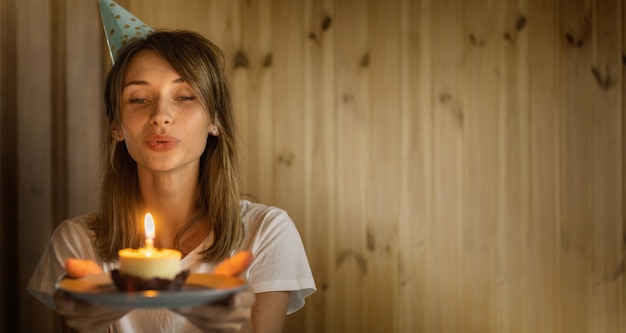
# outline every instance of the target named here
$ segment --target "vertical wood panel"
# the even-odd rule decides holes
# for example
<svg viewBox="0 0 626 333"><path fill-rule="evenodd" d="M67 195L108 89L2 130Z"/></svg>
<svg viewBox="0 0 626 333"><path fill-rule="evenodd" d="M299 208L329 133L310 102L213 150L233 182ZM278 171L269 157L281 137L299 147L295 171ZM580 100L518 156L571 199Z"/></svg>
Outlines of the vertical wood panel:
<svg viewBox="0 0 626 333"><path fill-rule="evenodd" d="M66 17L66 0L51 0L50 7L49 37L50 49L50 89L50 107L51 113L50 122L51 162L49 166L51 170L51 190L50 195L52 211L51 220L55 223L64 219L68 213L68 177L67 173L68 165L67 109L67 99L65 87L67 81L66 47Z"/></svg>
<svg viewBox="0 0 626 333"><path fill-rule="evenodd" d="M335 32L334 0L307 0L305 4L305 23L307 40L304 57L304 81L305 93L304 97L305 119L305 164L306 172L304 182L307 189L305 243L311 266L318 290L307 302L305 309L306 317L306 332L332 332L336 320L337 302L334 268L335 240L336 236L334 226L338 223L335 219L335 199L334 186L336 182L336 159L334 147L336 140L335 86L334 82L335 72L334 52Z"/></svg>
<svg viewBox="0 0 626 333"><path fill-rule="evenodd" d="M593 179L593 248L592 307L590 332L622 332L624 328L623 318L624 250L623 212L620 208L624 194L623 189L624 166L620 154L623 150L623 118L622 107L623 99L622 90L623 80L620 76L623 65L620 56L622 50L620 46L622 18L620 12L620 5L623 1L596 0L593 9L592 62L592 73L595 79L592 89L593 96L592 127L593 135L592 139Z"/></svg>
<svg viewBox="0 0 626 333"><path fill-rule="evenodd" d="M592 108L590 58L592 18L591 2L583 0L569 2L562 7L563 33L562 39L563 51L563 74L562 78L564 117L561 126L561 138L563 145L560 150L560 181L561 193L560 213L562 218L560 228L560 274L558 282L560 286L560 304L559 332L588 332L591 323L589 310L591 306L593 226L589 221L593 221L592 195L593 191L592 152L593 118L591 112Z"/></svg>
<svg viewBox="0 0 626 333"><path fill-rule="evenodd" d="M219 46L223 52L226 59L226 73L229 79L233 79L236 60L236 54L241 49L242 41L241 30L242 26L241 21L241 0L227 1L211 0L207 14L201 16L206 22L206 37ZM185 11L182 11L179 16L182 21L186 19ZM188 8L195 8L191 6ZM196 0L202 2L202 0Z"/></svg>
<svg viewBox="0 0 626 333"><path fill-rule="evenodd" d="M430 0L402 0L401 5L401 85L401 107L402 113L400 117L401 145L401 175L402 179L399 203L400 214L398 230L399 284L398 289L397 332L428 332L427 325L434 298L431 288L432 244L431 234L433 226L432 212L433 174L433 137L432 66L433 62L430 46L432 42L432 4Z"/></svg>
<svg viewBox="0 0 626 333"><path fill-rule="evenodd" d="M208 37L224 50L243 147L242 190L257 200L285 208L295 220L304 241L319 291L308 299L305 309L288 318L286 332L626 332L624 305L624 128L626 9L621 0L478 0L366 0L247 1L199 0L119 0L120 4L154 27L192 29ZM19 298L20 331L44 331L57 326L51 313L23 290L56 221L54 195L72 216L93 208L102 124L101 62L106 64L96 0L7 1L0 8L3 28L17 23L18 30L2 29L1 85L3 198L17 198L13 216L3 208L4 239L15 239L20 267L13 283L2 292L15 293L14 302L4 300L2 304L10 312ZM7 175L7 170L19 171L12 190ZM16 8L14 23L5 16Z"/></svg>
<svg viewBox="0 0 626 333"><path fill-rule="evenodd" d="M401 62L400 45L400 8L398 0L384 2L376 1L371 4L370 15L370 57L369 62L371 77L371 96L369 101L371 109L370 137L371 147L368 205L367 246L369 253L369 274L368 329L374 332L397 332L397 302L399 290L398 257L398 242L400 191L402 183L400 144L402 135L401 127L402 113L400 101L400 67Z"/></svg>
<svg viewBox="0 0 626 333"><path fill-rule="evenodd" d="M53 224L51 220L52 213L51 136L52 138L51 80L50 3L33 0L16 1L17 31L16 29L17 69L18 74L16 83L17 101L17 146L18 190L17 197L20 204L18 211L18 220L10 223L18 223L18 239L19 267L18 271L20 303L11 305L20 307L21 330L28 332L47 331L52 320L52 314L42 303L26 294L25 287L48 240Z"/></svg>
<svg viewBox="0 0 626 333"><path fill-rule="evenodd" d="M426 332L458 332L463 331L461 283L463 274L461 268L462 240L461 236L463 211L462 194L463 141L465 110L463 93L462 70L464 53L463 46L463 21L462 2L457 0L433 1L433 43L432 47L433 109L433 206L432 257L429 264L431 271L428 281L431 292L427 298L426 309L425 328Z"/></svg>
<svg viewBox="0 0 626 333"><path fill-rule="evenodd" d="M335 259L334 259L338 305L336 310L339 321L333 332L367 332L367 315L369 292L367 286L367 279L369 271L366 250L366 206L368 194L367 184L369 173L369 131L370 125L368 97L370 93L369 88L369 72L367 66L369 59L368 40L369 36L368 25L369 7L360 1L352 0L337 0L335 8L336 12L336 57L337 71L336 84L337 140L336 144L337 160L337 223L334 228L337 235Z"/></svg>
<svg viewBox="0 0 626 333"><path fill-rule="evenodd" d="M558 0L530 0L530 8L528 25L530 44L530 142L531 212L528 229L528 250L526 272L528 283L527 327L530 332L545 333L557 332L559 300L558 287L558 261L560 217L559 210L559 175L560 123L563 118L561 100L561 32L558 17L561 11Z"/></svg>
<svg viewBox="0 0 626 333"><path fill-rule="evenodd" d="M305 196L309 189L305 185L305 144L303 134L305 130L304 83L302 79L304 75L304 6L302 1L276 0L273 3L273 37L274 89L273 93L274 107L274 140L273 145L275 152L274 160L275 200L274 204L287 210L301 233L302 237L306 239ZM299 320L292 319L287 321L286 331L299 332L305 331L304 326L305 321L301 319L305 312L299 312L294 316L300 316Z"/></svg>
<svg viewBox="0 0 626 333"><path fill-rule="evenodd" d="M15 32L17 23L15 18L16 10L16 0L5 0L0 3L0 62L0 213L2 224L0 228L0 253L13 254L18 245L16 234L18 229L18 201L16 197L17 189L17 148L17 114L16 87L15 83L17 79L16 58L17 54L16 50L17 38ZM18 331L21 321L11 320L13 318L20 318L19 311L20 298L22 295L15 287L18 283L19 276L14 273L18 270L19 257L12 255L5 255L0 257L0 288L0 317L1 329L5 331Z"/></svg>
<svg viewBox="0 0 626 333"><path fill-rule="evenodd" d="M229 17L226 12L216 13L213 7L215 0L185 0L183 4L181 1L161 0L152 0L148 1L138 0L117 0L118 3L148 25L155 29L190 29L210 38L214 27L214 17L219 18ZM226 4L237 3L239 1L229 1L227 2L219 1Z"/></svg>
<svg viewBox="0 0 626 333"><path fill-rule="evenodd" d="M64 218L97 211L102 130L108 129L108 124L103 124L105 119L102 100L103 82L104 78L101 69L94 65L102 63L102 26L100 22L92 18L99 17L98 7L91 2L80 0L67 0L66 7L65 35L67 41L64 60L68 63L65 67L67 72L64 93L67 97L66 106L66 118L62 119L66 124L67 132L66 136L67 142L62 143L67 146L67 169L62 171L67 173L67 215L61 217L53 222L58 223Z"/></svg>
<svg viewBox="0 0 626 333"><path fill-rule="evenodd" d="M500 46L499 58L500 88L498 92L499 116L499 169L498 190L499 194L497 223L496 280L497 295L496 304L496 332L528 332L526 314L526 278L527 232L529 216L529 101L528 42L528 29L527 25L528 3L524 1L513 0L504 2L499 9L497 30L501 35L499 40Z"/></svg>
<svg viewBox="0 0 626 333"><path fill-rule="evenodd" d="M618 74L622 82L621 114L622 118L622 149L620 153L622 162L622 201L620 209L622 216L622 224L623 232L626 233L626 96L626 17L626 5L622 1L621 6L621 17L622 37L621 42L622 67L621 76L618 71ZM622 291L620 294L622 301L622 307L626 307L626 277L623 272L622 277ZM626 332L626 319L623 314L625 311L623 311L620 319L622 327L621 333ZM622 252L622 255L626 256L626 253ZM626 258L624 260L626 264Z"/></svg>
<svg viewBox="0 0 626 333"><path fill-rule="evenodd" d="M498 72L500 68L494 60L499 58L497 46L501 37L497 23L497 12L500 1L485 0L472 3L472 6L465 6L465 26L464 33L466 54L465 58L464 79L466 83L464 90L464 99L465 103L463 149L464 162L463 171L463 204L464 222L462 228L463 240L462 269L463 325L468 332L495 332L496 298L496 281L495 261L498 224L497 220L498 182L500 178L498 147L501 139L499 133L498 95L492 92L498 91Z"/></svg>
<svg viewBox="0 0 626 333"><path fill-rule="evenodd" d="M274 130L273 115L273 63L272 11L271 0L244 2L241 24L243 49L235 57L233 66L237 67L241 66L242 73L235 73L233 90L236 100L235 106L238 116L242 142L242 170L243 192L262 202L274 202L274 182L273 163L275 154L272 143Z"/></svg>
<svg viewBox="0 0 626 333"><path fill-rule="evenodd" d="M287 0L275 0L273 4L274 40L273 46L274 72L274 123L276 129L274 135L274 146L276 151L275 162L275 204L289 210L290 214L298 226L303 226L304 218L304 189L301 182L304 174L304 145L302 133L304 133L303 76L303 48L304 44L303 7L301 3Z"/></svg>

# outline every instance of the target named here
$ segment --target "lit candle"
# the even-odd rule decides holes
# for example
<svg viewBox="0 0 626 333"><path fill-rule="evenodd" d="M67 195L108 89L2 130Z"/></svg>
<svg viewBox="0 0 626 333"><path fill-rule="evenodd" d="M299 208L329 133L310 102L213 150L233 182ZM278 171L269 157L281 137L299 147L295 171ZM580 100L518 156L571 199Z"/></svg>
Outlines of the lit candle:
<svg viewBox="0 0 626 333"><path fill-rule="evenodd" d="M180 266L181 252L173 249L158 249L154 248L155 229L155 224L151 213L146 213L144 220L144 225L146 238L144 247L137 249L128 248L118 251L119 259L119 269L120 273L148 279L156 277L164 279L173 279L180 271Z"/></svg>
<svg viewBox="0 0 626 333"><path fill-rule="evenodd" d="M144 226L146 238L145 243L145 247L148 252L146 253L150 256L150 252L153 248L154 244L155 232L155 227L153 218L151 214L147 213L145 216L144 221Z"/></svg>

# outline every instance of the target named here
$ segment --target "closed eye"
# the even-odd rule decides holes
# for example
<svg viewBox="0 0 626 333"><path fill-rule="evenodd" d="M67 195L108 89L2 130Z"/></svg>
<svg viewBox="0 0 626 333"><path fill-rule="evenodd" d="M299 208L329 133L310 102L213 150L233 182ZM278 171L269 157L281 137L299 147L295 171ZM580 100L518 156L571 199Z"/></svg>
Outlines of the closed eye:
<svg viewBox="0 0 626 333"><path fill-rule="evenodd" d="M196 96L182 96L175 98L179 101L183 101L181 102L188 101L192 101L196 99Z"/></svg>
<svg viewBox="0 0 626 333"><path fill-rule="evenodd" d="M129 99L129 101L131 104L135 104L142 105L148 103L148 101L147 99L143 99L136 98L132 99Z"/></svg>

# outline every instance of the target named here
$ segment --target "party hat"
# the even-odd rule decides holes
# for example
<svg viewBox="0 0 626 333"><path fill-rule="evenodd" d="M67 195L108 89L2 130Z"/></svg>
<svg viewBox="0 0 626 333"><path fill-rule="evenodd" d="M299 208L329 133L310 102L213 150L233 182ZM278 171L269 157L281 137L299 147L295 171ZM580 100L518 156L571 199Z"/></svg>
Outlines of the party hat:
<svg viewBox="0 0 626 333"><path fill-rule="evenodd" d="M114 63L122 47L129 41L136 38L143 38L154 30L133 15L117 3L111 0L99 0L99 4L100 12L112 62Z"/></svg>

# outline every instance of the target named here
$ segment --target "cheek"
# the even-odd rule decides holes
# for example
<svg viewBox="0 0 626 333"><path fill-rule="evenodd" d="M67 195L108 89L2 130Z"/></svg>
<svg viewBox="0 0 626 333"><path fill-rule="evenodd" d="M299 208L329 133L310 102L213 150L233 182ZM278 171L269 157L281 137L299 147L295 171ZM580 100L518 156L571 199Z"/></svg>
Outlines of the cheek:
<svg viewBox="0 0 626 333"><path fill-rule="evenodd" d="M194 147L201 155L204 150L206 146L207 141L209 134L207 128L203 127L199 127L194 133Z"/></svg>

